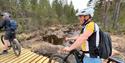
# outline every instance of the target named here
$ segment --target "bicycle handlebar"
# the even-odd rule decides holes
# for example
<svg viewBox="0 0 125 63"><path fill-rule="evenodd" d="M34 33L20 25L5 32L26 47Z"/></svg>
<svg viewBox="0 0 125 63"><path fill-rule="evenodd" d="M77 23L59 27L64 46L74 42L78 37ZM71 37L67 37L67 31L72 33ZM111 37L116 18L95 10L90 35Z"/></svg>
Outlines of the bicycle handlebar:
<svg viewBox="0 0 125 63"><path fill-rule="evenodd" d="M75 52L79 52L78 51L77 49L74 49L69 52L70 54ZM89 51L86 51L78 50L84 53L89 53Z"/></svg>

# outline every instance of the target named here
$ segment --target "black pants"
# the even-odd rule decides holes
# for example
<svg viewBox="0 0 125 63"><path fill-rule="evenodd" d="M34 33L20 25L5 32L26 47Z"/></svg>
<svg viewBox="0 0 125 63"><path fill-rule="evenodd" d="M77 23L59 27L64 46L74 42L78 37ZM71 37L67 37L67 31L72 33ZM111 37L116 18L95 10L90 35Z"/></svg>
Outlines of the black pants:
<svg viewBox="0 0 125 63"><path fill-rule="evenodd" d="M15 31L8 31L4 33L6 34L5 35L4 39L7 40L12 40L16 38Z"/></svg>

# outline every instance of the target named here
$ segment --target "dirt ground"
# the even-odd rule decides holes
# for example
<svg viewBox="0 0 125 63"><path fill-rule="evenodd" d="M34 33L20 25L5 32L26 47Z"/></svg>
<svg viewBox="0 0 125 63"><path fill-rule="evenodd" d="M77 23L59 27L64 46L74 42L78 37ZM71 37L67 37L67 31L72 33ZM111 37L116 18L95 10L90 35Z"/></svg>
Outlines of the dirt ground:
<svg viewBox="0 0 125 63"><path fill-rule="evenodd" d="M22 46L25 48L27 48L31 50L31 51L41 55L41 54L44 55L49 56L53 54L58 53L58 49L59 50L65 46L59 45L54 45L45 41L42 40L42 37L35 35L38 37L32 37L32 38L21 42ZM112 41L113 49L116 49L112 52L116 54L113 54L113 55L122 59L125 60L125 39L124 41L125 35L111 35ZM0 44L0 51L2 51L2 46L3 46L1 42L0 41L1 46ZM25 35L30 35L24 38L27 38L31 36L33 35L27 34Z"/></svg>
<svg viewBox="0 0 125 63"><path fill-rule="evenodd" d="M65 44L64 37L67 36L71 37L79 34L80 33L79 29L80 31L80 27L76 25L72 25L66 26L59 25L55 26L52 26L48 28L43 28L45 29L37 31L30 33L24 34L20 35L22 34L18 35L22 38L20 39L26 39L22 41L24 42L21 43L24 48L27 48L32 49L30 50L36 53L45 55L49 55L53 54L58 53L58 50L64 47L64 42ZM112 42L113 52L113 56L119 57L125 60L125 39L124 41L125 35L120 35L110 34L111 36Z"/></svg>
<svg viewBox="0 0 125 63"><path fill-rule="evenodd" d="M49 55L54 54L59 52L57 51L65 46L59 45L53 45L53 44L46 41L43 41L43 38L39 35L41 34L35 34L31 33L33 34L25 34L30 36L29 37L33 35L35 35L35 36L29 39L24 41L21 43L24 48L28 48L32 50L30 51L32 51L39 54L45 55ZM119 57L125 60L125 39L124 41L125 35L111 35L112 41L113 52L113 56Z"/></svg>
<svg viewBox="0 0 125 63"><path fill-rule="evenodd" d="M111 35L112 41L112 47L125 55L125 35Z"/></svg>

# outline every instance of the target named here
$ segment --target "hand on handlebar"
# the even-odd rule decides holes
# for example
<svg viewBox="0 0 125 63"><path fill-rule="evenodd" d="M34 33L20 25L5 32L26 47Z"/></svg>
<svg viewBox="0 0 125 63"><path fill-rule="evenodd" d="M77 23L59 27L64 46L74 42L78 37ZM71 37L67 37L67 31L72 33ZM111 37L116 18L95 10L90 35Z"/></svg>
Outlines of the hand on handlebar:
<svg viewBox="0 0 125 63"><path fill-rule="evenodd" d="M70 47L65 47L61 50L65 52L70 52L71 51Z"/></svg>
<svg viewBox="0 0 125 63"><path fill-rule="evenodd" d="M65 37L66 42L67 40L71 40L71 38Z"/></svg>
<svg viewBox="0 0 125 63"><path fill-rule="evenodd" d="M69 47L63 47L65 48L60 48L62 49L58 50L58 53L65 54L67 54L71 51Z"/></svg>
<svg viewBox="0 0 125 63"><path fill-rule="evenodd" d="M75 52L80 50L74 49L69 48L71 47L66 47L62 49L62 52L64 53L73 54L71 53ZM81 49L80 52L82 51Z"/></svg>

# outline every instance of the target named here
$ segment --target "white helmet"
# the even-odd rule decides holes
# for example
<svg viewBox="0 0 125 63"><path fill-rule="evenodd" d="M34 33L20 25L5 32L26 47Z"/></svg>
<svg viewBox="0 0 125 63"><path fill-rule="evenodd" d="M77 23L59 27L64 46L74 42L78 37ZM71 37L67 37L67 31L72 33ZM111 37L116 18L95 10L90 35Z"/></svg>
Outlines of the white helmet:
<svg viewBox="0 0 125 63"><path fill-rule="evenodd" d="M89 8L86 8L82 10L78 11L78 13L76 13L76 16L85 15L90 15L92 18L94 14L94 9L91 7L87 7Z"/></svg>

